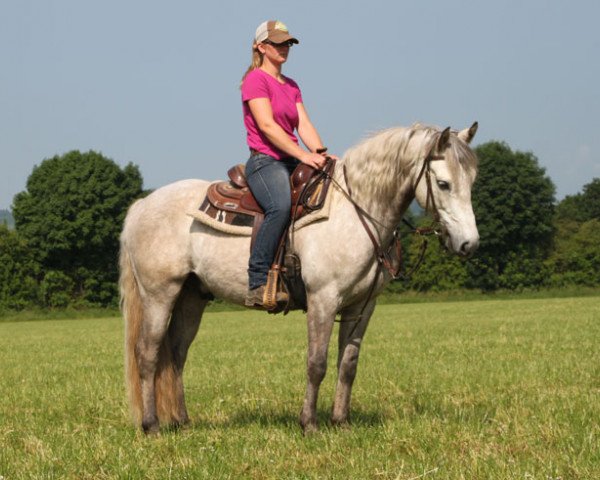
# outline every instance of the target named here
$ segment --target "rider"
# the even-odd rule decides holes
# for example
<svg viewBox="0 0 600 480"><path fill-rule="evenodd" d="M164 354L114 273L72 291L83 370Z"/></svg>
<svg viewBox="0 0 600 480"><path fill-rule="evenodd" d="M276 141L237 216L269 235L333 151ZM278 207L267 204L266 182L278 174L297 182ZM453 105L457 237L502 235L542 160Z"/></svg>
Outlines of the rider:
<svg viewBox="0 0 600 480"><path fill-rule="evenodd" d="M260 24L256 30L252 48L252 62L242 79L241 86L244 124L247 131L247 143L250 149L250 157L246 164L246 174L247 182L254 196L264 211L264 220L256 236L249 260L249 289L245 302L247 306L262 306L268 271L273 261L280 238L290 219L291 206L289 178L295 167L301 162L316 168L324 167L326 159L324 154L326 150L316 129L311 122L304 107L301 92L295 81L282 74L282 65L286 62L291 46L300 42L292 36L281 21L271 20ZM308 150L299 146L295 130Z"/></svg>

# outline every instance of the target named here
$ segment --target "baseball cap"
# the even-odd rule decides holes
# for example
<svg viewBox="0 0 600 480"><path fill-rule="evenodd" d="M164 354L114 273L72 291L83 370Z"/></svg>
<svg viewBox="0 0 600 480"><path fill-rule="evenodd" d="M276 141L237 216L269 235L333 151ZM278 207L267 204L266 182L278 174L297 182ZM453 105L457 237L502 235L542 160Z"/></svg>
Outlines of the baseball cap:
<svg viewBox="0 0 600 480"><path fill-rule="evenodd" d="M255 42L260 43L268 40L274 43L282 43L288 41L298 44L298 40L290 35L286 25L279 21L275 20L269 20L260 24L256 30L255 37Z"/></svg>

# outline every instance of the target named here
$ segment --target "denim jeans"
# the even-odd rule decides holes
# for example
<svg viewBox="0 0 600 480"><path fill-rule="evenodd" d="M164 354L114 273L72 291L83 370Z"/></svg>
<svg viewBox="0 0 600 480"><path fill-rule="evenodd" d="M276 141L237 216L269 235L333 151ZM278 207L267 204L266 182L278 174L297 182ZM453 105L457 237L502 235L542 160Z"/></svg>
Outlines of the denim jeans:
<svg viewBox="0 0 600 480"><path fill-rule="evenodd" d="M253 154L246 163L246 179L251 191L259 204L263 209L265 214L263 223L257 233L250 257L248 270L249 278L249 288L253 289L265 284L267 280L267 274L273 261L280 238L290 219L291 207L290 176L300 161L290 157L278 160L270 156L262 154Z"/></svg>

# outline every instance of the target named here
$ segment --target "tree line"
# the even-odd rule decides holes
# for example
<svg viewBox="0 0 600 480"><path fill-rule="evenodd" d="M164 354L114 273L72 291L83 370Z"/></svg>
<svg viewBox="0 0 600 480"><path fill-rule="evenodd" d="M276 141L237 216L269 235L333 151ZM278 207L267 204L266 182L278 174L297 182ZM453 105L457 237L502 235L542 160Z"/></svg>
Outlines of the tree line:
<svg viewBox="0 0 600 480"><path fill-rule="evenodd" d="M14 225L13 219L11 215L9 210L0 210L0 225L4 225L10 228Z"/></svg>
<svg viewBox="0 0 600 480"><path fill-rule="evenodd" d="M600 285L600 179L595 178L576 195L568 196L557 204L554 185L532 153L513 151L505 142L491 141L475 148L479 161L479 173L471 194L480 234L480 248L472 258L465 260L447 254L437 242L430 241L421 266L410 278L393 283L391 290L435 291L465 289L484 291L553 287ZM98 152L71 152L47 159L33 169L24 190L14 197L12 209L15 225L14 230L0 223L0 310L16 310L34 307L113 307L118 304L117 265L120 231L128 207L133 201L146 195L139 167L129 164L123 168ZM406 271L416 264L422 252L422 238L403 231L404 260ZM427 224L426 216L413 216L413 222Z"/></svg>
<svg viewBox="0 0 600 480"><path fill-rule="evenodd" d="M472 201L480 235L480 246L474 256L466 261L447 255L437 243L432 243L426 252L423 266L408 280L396 285L395 290L436 291L466 289L486 291L573 287L582 286L593 287L600 286L600 179L594 178L576 195L568 196L557 204L555 200L555 186L532 153L512 150L505 142L491 141L475 148L479 161L479 171L472 193ZM413 237L407 246L409 262L414 260L421 241Z"/></svg>

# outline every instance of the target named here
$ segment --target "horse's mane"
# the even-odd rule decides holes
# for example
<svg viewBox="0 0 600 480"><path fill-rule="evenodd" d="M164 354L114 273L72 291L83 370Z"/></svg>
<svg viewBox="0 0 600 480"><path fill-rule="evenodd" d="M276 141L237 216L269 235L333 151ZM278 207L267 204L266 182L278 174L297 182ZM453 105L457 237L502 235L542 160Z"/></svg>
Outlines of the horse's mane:
<svg viewBox="0 0 600 480"><path fill-rule="evenodd" d="M353 147L346 151L343 158L348 170L348 181L359 188L366 197L393 198L398 188L400 178L405 178L413 168L423 160L441 134L440 128L416 123L409 127L396 127L383 130L372 134ZM456 132L450 136L449 151L450 155L446 155L449 167L453 175L461 168L474 176L477 169L477 157L465 142L457 138Z"/></svg>

